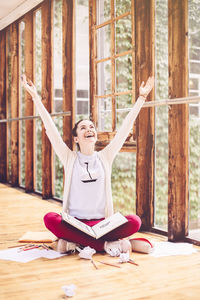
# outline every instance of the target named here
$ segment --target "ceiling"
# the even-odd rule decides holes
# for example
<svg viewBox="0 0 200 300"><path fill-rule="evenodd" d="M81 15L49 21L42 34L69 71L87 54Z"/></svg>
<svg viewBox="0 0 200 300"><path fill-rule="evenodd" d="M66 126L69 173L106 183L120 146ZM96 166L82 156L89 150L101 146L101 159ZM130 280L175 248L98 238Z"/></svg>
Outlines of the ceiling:
<svg viewBox="0 0 200 300"><path fill-rule="evenodd" d="M0 30L1 30L6 27L13 22L22 16L30 10L36 6L44 0L10 0L4 1L6 0L0 0Z"/></svg>

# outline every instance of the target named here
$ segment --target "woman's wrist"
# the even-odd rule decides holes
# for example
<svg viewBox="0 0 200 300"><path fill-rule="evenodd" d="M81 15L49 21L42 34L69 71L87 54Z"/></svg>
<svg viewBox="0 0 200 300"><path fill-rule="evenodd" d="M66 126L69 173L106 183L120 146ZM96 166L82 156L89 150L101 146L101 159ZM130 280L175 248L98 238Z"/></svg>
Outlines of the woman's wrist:
<svg viewBox="0 0 200 300"><path fill-rule="evenodd" d="M41 100L38 94L33 96L32 97L33 102L40 102Z"/></svg>
<svg viewBox="0 0 200 300"><path fill-rule="evenodd" d="M138 96L142 98L146 101L147 96L143 95L140 95Z"/></svg>

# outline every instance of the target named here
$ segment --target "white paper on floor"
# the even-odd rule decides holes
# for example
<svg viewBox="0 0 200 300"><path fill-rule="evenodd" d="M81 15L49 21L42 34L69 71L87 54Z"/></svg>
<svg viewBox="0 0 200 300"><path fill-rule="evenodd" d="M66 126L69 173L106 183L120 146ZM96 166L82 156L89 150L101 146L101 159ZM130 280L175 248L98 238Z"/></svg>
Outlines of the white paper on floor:
<svg viewBox="0 0 200 300"><path fill-rule="evenodd" d="M26 263L27 262L43 257L44 258L53 259L61 257L65 255L67 254L60 254L59 252L52 250L48 250L44 249L44 250L37 249L33 249L26 251L20 251L20 247L16 247L18 248L14 248L3 250L0 251L0 259Z"/></svg>
<svg viewBox="0 0 200 300"><path fill-rule="evenodd" d="M189 255L197 252L197 251L193 246L192 244L186 243L182 243L164 242L154 242L154 247L153 252L149 254L150 256L157 257L169 256L178 255Z"/></svg>

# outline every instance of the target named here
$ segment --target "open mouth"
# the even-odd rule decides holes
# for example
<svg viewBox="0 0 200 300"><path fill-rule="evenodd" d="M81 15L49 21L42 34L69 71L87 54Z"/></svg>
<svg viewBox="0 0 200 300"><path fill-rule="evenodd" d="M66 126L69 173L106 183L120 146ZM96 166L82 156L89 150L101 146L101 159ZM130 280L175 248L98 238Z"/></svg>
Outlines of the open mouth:
<svg viewBox="0 0 200 300"><path fill-rule="evenodd" d="M86 138L90 138L94 137L94 134L89 134L91 135L87 135Z"/></svg>

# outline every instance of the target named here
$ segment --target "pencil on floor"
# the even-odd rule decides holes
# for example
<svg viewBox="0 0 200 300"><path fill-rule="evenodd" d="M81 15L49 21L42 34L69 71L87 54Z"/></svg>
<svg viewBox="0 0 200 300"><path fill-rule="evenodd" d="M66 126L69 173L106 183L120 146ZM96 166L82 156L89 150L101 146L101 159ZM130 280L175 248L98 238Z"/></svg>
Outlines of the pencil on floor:
<svg viewBox="0 0 200 300"><path fill-rule="evenodd" d="M91 263L93 264L96 269L98 269L98 268L93 259L91 259Z"/></svg>
<svg viewBox="0 0 200 300"><path fill-rule="evenodd" d="M98 262L103 264L115 267L120 268L120 266L115 264L105 262L101 261L98 260Z"/></svg>

